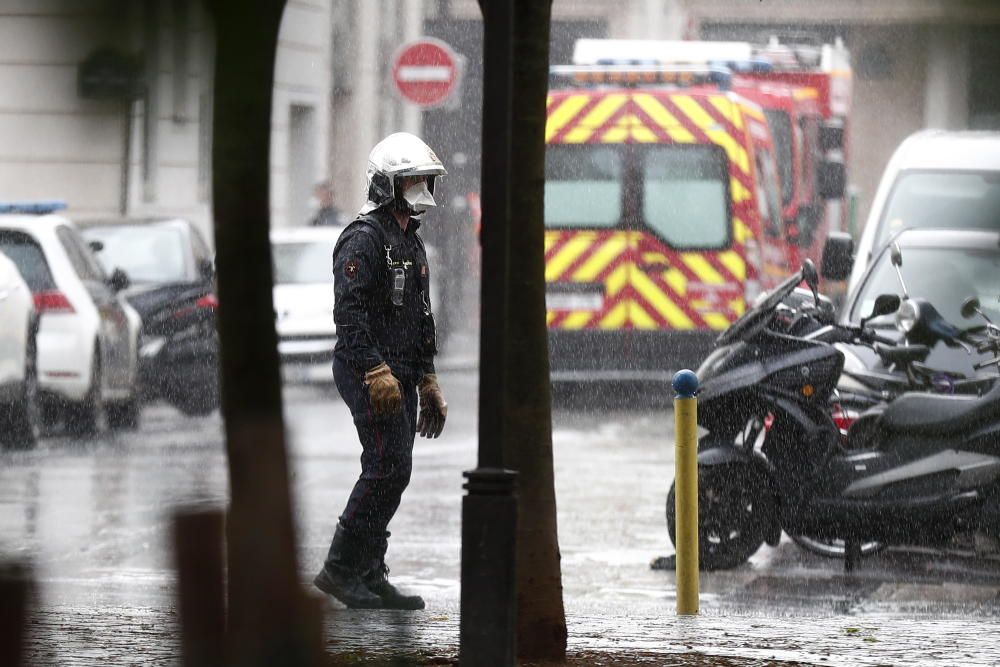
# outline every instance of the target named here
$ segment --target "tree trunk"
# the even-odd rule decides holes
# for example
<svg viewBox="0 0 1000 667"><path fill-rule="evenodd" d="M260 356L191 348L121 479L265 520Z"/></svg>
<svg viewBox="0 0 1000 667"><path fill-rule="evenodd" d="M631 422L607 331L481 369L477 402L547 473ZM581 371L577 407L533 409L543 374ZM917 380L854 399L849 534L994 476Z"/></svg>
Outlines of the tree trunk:
<svg viewBox="0 0 1000 667"><path fill-rule="evenodd" d="M567 632L563 605L554 484L551 425L551 401L545 301L544 259L544 188L546 103L548 82L551 0L514 0L514 61L511 143L511 208L509 273L507 411L505 439L505 466L518 472L519 515L517 555L518 655L525 659L564 661Z"/></svg>
<svg viewBox="0 0 1000 667"><path fill-rule="evenodd" d="M213 0L208 3L215 18L216 49L213 132L213 198L219 302L218 323L221 346L222 405L228 455L231 501L227 522L228 619L231 665L307 664L310 640L303 635L313 625L305 620L304 597L298 581L274 319L269 232L269 181L272 91L278 32L286 0Z"/></svg>

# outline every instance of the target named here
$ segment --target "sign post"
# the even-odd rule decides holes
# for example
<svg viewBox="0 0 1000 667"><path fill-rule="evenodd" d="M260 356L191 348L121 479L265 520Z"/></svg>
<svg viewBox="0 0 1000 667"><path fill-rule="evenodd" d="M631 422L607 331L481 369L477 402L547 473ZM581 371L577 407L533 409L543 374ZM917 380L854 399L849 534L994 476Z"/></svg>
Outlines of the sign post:
<svg viewBox="0 0 1000 667"><path fill-rule="evenodd" d="M462 70L461 59L445 42L430 38L423 38L404 45L394 55L392 67L393 82L400 95L409 102L423 109L432 108L441 106L450 100L458 86Z"/></svg>

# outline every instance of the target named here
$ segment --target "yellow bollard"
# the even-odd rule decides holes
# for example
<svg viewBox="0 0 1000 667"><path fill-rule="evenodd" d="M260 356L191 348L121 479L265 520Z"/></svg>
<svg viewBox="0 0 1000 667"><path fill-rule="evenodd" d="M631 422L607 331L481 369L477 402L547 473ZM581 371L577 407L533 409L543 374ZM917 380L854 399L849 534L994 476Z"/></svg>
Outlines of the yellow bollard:
<svg viewBox="0 0 1000 667"><path fill-rule="evenodd" d="M697 400L698 379L695 373L689 370L683 370L674 375L672 386L677 394L674 400L675 418L675 490L676 532L675 536L677 615L696 615L699 611L699 554L698 531Z"/></svg>

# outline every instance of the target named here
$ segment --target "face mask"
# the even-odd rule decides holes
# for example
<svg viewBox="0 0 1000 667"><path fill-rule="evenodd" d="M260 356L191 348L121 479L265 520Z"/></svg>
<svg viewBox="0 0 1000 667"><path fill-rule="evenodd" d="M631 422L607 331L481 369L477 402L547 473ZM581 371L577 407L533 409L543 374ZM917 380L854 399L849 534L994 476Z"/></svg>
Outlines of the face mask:
<svg viewBox="0 0 1000 667"><path fill-rule="evenodd" d="M403 198L409 205L412 209L418 213L422 213L437 205L427 186L426 179L420 182L412 185L404 192Z"/></svg>

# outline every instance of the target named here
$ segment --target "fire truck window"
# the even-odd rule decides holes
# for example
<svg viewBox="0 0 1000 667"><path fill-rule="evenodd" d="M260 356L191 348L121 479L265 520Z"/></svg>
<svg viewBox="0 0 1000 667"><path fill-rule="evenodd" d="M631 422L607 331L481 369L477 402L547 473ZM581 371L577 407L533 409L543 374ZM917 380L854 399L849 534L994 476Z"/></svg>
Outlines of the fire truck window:
<svg viewBox="0 0 1000 667"><path fill-rule="evenodd" d="M765 149L758 149L757 156L757 167L758 177L756 185L758 206L762 227L767 234L773 237L780 236L781 232L780 222L781 218L781 213L779 201L779 191L777 170L774 164L774 158Z"/></svg>
<svg viewBox="0 0 1000 667"><path fill-rule="evenodd" d="M547 227L594 227L603 228L616 226L622 218L622 155L620 146L586 145L573 146L561 145L549 145L546 152L545 223Z"/></svg>
<svg viewBox="0 0 1000 667"><path fill-rule="evenodd" d="M818 118L811 116L801 117L800 123L803 135L803 150L802 163L803 167L800 173L801 183L802 201L812 202L817 199L818 192L815 186L816 174L816 166L822 158L819 143L819 123Z"/></svg>
<svg viewBox="0 0 1000 667"><path fill-rule="evenodd" d="M791 202L794 195L795 182L792 125L790 118L786 112L779 110L765 110L765 114L772 133L781 183L782 204L787 205Z"/></svg>
<svg viewBox="0 0 1000 667"><path fill-rule="evenodd" d="M647 147L644 157L643 214L645 223L673 247L684 249L707 249L727 247L729 243L730 229L727 162L724 151L719 146L693 146L664 145Z"/></svg>

